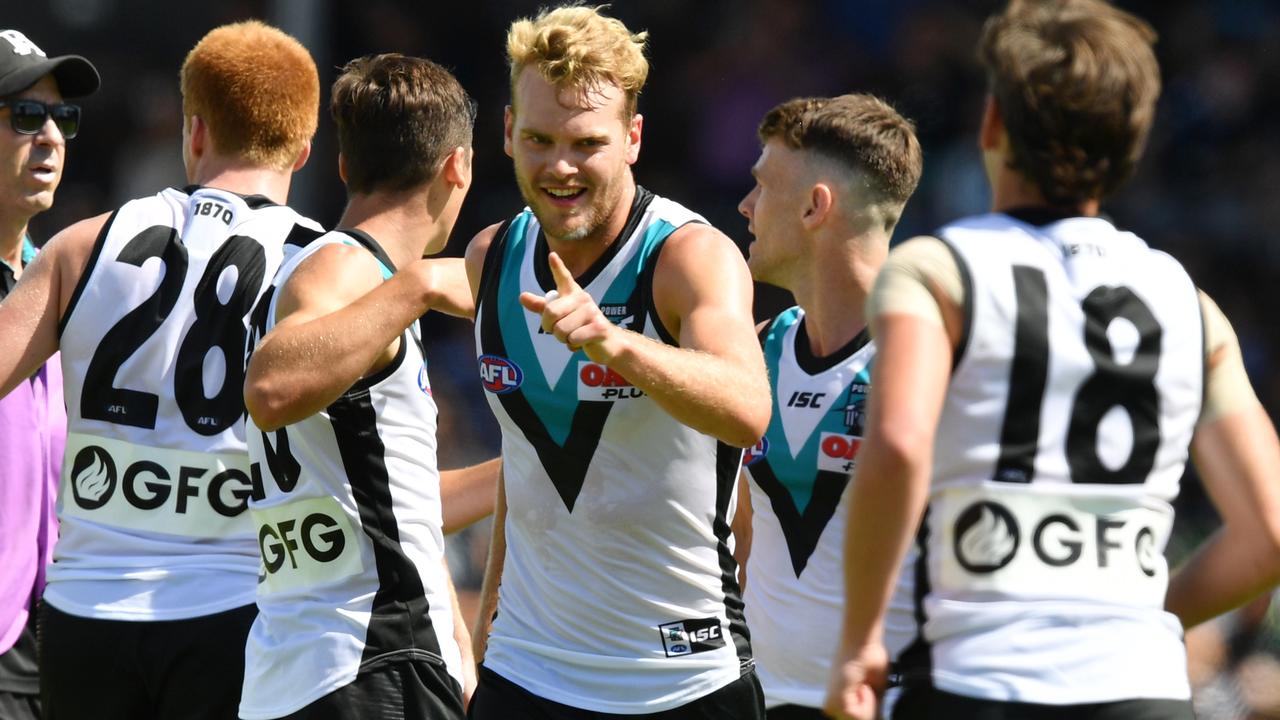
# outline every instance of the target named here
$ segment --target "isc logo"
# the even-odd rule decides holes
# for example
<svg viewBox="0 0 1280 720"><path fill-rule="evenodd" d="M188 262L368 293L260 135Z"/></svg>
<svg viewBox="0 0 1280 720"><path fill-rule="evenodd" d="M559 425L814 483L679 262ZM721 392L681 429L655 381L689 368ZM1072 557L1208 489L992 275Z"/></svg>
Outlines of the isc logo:
<svg viewBox="0 0 1280 720"><path fill-rule="evenodd" d="M821 433L817 461L818 469L829 471L846 473L852 471L856 463L855 459L861 443L861 438L855 436L835 433Z"/></svg>
<svg viewBox="0 0 1280 720"><path fill-rule="evenodd" d="M725 641L719 619L714 618L687 619L686 620L660 625L659 630L662 637L664 651L667 657L675 657L703 652L725 647Z"/></svg>
<svg viewBox="0 0 1280 720"><path fill-rule="evenodd" d="M479 358L479 372L482 384L487 391L496 394L503 394L516 390L522 384L523 374L520 368L513 361L494 355L484 355Z"/></svg>
<svg viewBox="0 0 1280 720"><path fill-rule="evenodd" d="M644 392L635 387L620 374L606 366L590 362L580 362L579 366L578 381L578 400L583 401L616 401L644 397Z"/></svg>

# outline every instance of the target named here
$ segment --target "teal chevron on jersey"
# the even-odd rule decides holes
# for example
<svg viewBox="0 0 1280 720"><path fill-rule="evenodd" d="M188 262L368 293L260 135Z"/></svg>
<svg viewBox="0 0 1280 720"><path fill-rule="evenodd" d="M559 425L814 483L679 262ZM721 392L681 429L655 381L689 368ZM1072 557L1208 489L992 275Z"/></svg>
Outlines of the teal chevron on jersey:
<svg viewBox="0 0 1280 720"><path fill-rule="evenodd" d="M860 437L869 385L873 347L867 344L857 351L857 355L866 355L865 362L841 388L838 395L828 392L823 399L826 403L820 418L806 434L803 430L788 432L787 424L802 424L803 420L793 417L804 411L787 406L792 394L777 391L784 370L780 367L784 343L796 336L791 331L803 316L798 307L793 307L780 314L770 326L764 342L764 352L769 375L775 385L772 414L766 434L768 451L765 457L775 476L791 497L797 511L803 515L810 501L822 462L845 473L853 470L852 458L847 458L849 441L830 439L831 435Z"/></svg>
<svg viewBox="0 0 1280 720"><path fill-rule="evenodd" d="M508 232L498 289L498 319L507 352L507 360L516 364L524 374L520 389L554 441L562 446L566 443L579 402L577 377L582 363L591 362L584 351L574 352L553 379L543 369L549 365L554 368L554 363L543 364L530 334L540 332L540 325L528 319L529 313L518 301L520 293L537 289L522 286L521 275L528 242L536 242L538 236L527 232L533 213L527 209L513 221ZM646 310L635 298L641 273L653 253L676 228L670 223L658 220L645 229L639 240L639 248L628 258L624 267L596 301L601 308L627 308L627 312L609 318L617 324L627 324L628 329L641 331Z"/></svg>

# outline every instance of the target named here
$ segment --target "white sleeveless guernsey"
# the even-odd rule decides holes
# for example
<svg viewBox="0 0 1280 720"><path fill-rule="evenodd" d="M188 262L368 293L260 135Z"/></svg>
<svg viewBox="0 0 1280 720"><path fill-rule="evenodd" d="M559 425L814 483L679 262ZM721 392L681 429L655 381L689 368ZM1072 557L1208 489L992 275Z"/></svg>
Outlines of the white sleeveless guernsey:
<svg viewBox="0 0 1280 720"><path fill-rule="evenodd" d="M1202 402L1204 363L1202 320L1195 287L1178 262L1099 218L1068 218L1038 227L999 213L962 220L938 233L954 253L966 283L966 331L949 386L935 445L932 488L923 530L927 581L920 588L927 648L901 667L908 683L926 678L945 691L978 698L1048 704L1090 703L1142 698L1187 699L1189 691L1180 623L1162 609L1168 578L1164 550L1173 520L1172 507Z"/></svg>
<svg viewBox="0 0 1280 720"><path fill-rule="evenodd" d="M249 312L281 262L286 242L303 243L321 234L317 224L260 196L242 197L226 191L191 187L129 202L114 213L102 229L60 328L69 433L58 504L61 528L44 600L63 612L91 618L149 621L198 617L252 604L258 564L256 543L246 509L255 481L245 447L242 395L244 356Z"/></svg>
<svg viewBox="0 0 1280 720"><path fill-rule="evenodd" d="M437 415L417 322L401 336L399 354L386 368L358 382L325 410L272 433L263 433L248 419L249 454L262 467L264 496L250 501L262 563L257 599L259 614L249 634L241 717L252 720L285 716L354 681L362 666L408 658L443 664L461 687L461 655L454 636L452 608L443 561L444 547L435 436ZM387 278L396 270L390 259L371 237L356 230L331 231L285 262L254 317L261 335L275 326L278 292L300 264L322 247L337 243L366 247L376 256Z"/></svg>
<svg viewBox="0 0 1280 720"><path fill-rule="evenodd" d="M578 708L609 713L657 712L685 704L739 679L750 658L728 528L742 453L676 421L622 376L540 332L540 317L524 310L516 299L521 291L543 293L554 287L546 261L548 250L535 216L527 209L498 232L486 258L476 325L480 377L503 432L503 461L507 501L506 552L497 613L483 664L537 696ZM658 319L651 300L651 275L664 240L680 226L703 218L640 188L623 233L604 256L578 280L615 324L676 345Z"/></svg>
<svg viewBox="0 0 1280 720"><path fill-rule="evenodd" d="M794 306L775 317L763 334L763 350L773 389L773 410L767 434L745 457L744 466L751 479L752 541L744 601L757 670L768 707L786 704L821 707L825 698L831 661L836 651L844 604L844 541L848 504L846 489L862 440L875 346L865 332L827 358L814 358L805 330L803 309ZM885 641L892 659L915 638L916 630L913 599L914 575L903 572L886 620ZM914 567L915 549L906 560L906 568Z"/></svg>

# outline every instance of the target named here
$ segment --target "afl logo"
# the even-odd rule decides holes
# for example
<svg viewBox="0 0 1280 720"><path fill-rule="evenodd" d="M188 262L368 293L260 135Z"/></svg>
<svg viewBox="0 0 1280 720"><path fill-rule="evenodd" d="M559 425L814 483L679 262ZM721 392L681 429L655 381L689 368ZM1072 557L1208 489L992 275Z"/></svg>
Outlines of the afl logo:
<svg viewBox="0 0 1280 720"><path fill-rule="evenodd" d="M755 445L745 450L743 457L743 466L750 466L756 463L762 459L767 455L769 448L769 442L767 437L762 437Z"/></svg>
<svg viewBox="0 0 1280 720"><path fill-rule="evenodd" d="M112 457L101 447L90 445L80 450L74 459L71 474L71 488L76 504L87 510L95 510L102 507L110 500L117 482L117 472Z"/></svg>
<svg viewBox="0 0 1280 720"><path fill-rule="evenodd" d="M987 574L997 571L1010 563L1017 551L1020 540L1020 532L1013 514L1002 505L988 501L979 501L968 507L958 516L954 529L954 551L959 564L966 570L975 574Z"/></svg>
<svg viewBox="0 0 1280 720"><path fill-rule="evenodd" d="M495 394L504 394L516 390L522 384L523 374L520 368L511 360L494 355L484 355L479 358L479 370L482 383L486 390Z"/></svg>

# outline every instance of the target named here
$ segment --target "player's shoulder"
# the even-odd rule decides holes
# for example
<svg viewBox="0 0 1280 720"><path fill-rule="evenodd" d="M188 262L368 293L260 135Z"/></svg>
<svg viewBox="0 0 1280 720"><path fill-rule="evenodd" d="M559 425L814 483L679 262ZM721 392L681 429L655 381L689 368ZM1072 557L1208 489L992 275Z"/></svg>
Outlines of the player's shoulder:
<svg viewBox="0 0 1280 720"><path fill-rule="evenodd" d="M60 264L69 264L75 266L82 266L92 252L95 244L108 226L115 213L103 213L74 223L54 235L44 247L41 253Z"/></svg>
<svg viewBox="0 0 1280 720"><path fill-rule="evenodd" d="M301 284L341 295L346 294L358 295L371 289L381 282L389 272L370 249L365 247L351 235L341 230L335 230L323 234L310 243L289 261L281 272L288 277L286 284L296 291Z"/></svg>
<svg viewBox="0 0 1280 720"><path fill-rule="evenodd" d="M464 256L468 269L475 265L477 269L483 265L489 249L497 237L499 232L507 222L501 221L487 226L474 235L468 244Z"/></svg>

